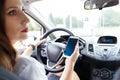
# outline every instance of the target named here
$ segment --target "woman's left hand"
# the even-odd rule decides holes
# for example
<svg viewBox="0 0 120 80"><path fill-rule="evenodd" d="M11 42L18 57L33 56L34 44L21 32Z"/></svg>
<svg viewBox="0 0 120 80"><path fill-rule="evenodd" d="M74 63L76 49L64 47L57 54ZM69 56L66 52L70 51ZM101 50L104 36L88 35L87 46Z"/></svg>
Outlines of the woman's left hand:
<svg viewBox="0 0 120 80"><path fill-rule="evenodd" d="M41 39L43 40L38 40L34 41L33 45L37 47L37 46L46 41L46 39Z"/></svg>
<svg viewBox="0 0 120 80"><path fill-rule="evenodd" d="M29 46L23 53L22 55L30 56L32 54L33 48L32 46ZM36 47L42 43L46 41L46 39L41 39L43 40L38 40L34 41L32 45L34 45L34 47Z"/></svg>

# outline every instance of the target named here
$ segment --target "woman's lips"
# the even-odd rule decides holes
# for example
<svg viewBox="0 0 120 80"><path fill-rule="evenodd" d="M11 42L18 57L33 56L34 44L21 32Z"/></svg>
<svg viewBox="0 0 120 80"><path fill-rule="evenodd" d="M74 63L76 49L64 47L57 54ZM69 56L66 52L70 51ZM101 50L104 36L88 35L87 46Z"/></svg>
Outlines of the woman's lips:
<svg viewBox="0 0 120 80"><path fill-rule="evenodd" d="M25 29L20 32L28 32L28 28L25 28Z"/></svg>

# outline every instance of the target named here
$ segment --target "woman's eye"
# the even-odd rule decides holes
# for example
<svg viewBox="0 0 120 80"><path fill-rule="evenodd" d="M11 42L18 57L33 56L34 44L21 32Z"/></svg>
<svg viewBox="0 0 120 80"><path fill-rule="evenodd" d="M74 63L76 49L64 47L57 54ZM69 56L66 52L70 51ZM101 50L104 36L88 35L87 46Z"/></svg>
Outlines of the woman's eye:
<svg viewBox="0 0 120 80"><path fill-rule="evenodd" d="M12 16L17 14L16 10L13 10L8 13L8 14Z"/></svg>

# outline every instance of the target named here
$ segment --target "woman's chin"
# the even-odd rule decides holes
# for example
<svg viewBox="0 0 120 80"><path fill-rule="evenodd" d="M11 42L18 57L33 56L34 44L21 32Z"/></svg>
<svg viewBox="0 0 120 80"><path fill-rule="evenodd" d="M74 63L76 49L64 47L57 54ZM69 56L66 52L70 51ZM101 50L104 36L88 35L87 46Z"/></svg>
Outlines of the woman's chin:
<svg viewBox="0 0 120 80"><path fill-rule="evenodd" d="M25 40L29 37L27 35L25 36L23 36L19 39L21 40Z"/></svg>

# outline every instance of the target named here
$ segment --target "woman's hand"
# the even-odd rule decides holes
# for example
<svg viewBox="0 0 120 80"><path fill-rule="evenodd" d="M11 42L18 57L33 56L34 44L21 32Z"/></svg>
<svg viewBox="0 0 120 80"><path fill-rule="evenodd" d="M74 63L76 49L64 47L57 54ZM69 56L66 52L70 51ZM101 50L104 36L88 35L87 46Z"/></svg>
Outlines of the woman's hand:
<svg viewBox="0 0 120 80"><path fill-rule="evenodd" d="M29 46L23 53L22 55L30 56L32 54L33 48L32 46ZM46 41L46 39L41 39L43 40L38 40L34 41L32 45L34 45L36 47L42 43Z"/></svg>
<svg viewBox="0 0 120 80"><path fill-rule="evenodd" d="M74 66L79 55L79 49L78 44L77 44L73 53L70 57L66 58L65 67L65 68L61 76L60 80L74 80L75 75L74 77L73 74L74 70ZM77 75L76 73L76 80L80 80L78 76ZM69 76L69 77L68 78L68 76Z"/></svg>
<svg viewBox="0 0 120 80"><path fill-rule="evenodd" d="M33 45L37 47L37 46L46 41L46 39L41 39L43 40L37 40L33 42Z"/></svg>
<svg viewBox="0 0 120 80"><path fill-rule="evenodd" d="M78 44L77 44L73 53L70 57L66 58L66 65L69 64L73 64L73 67L79 55L79 48Z"/></svg>

